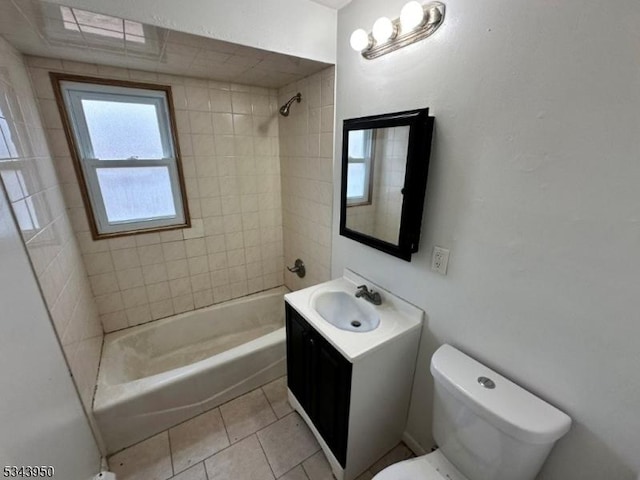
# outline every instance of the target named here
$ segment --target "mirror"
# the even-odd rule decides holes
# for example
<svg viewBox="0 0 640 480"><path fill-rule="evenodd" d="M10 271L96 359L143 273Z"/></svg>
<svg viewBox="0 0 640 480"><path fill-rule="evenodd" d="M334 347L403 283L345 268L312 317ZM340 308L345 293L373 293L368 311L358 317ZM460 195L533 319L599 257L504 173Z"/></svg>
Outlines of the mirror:
<svg viewBox="0 0 640 480"><path fill-rule="evenodd" d="M434 119L428 115L428 108L411 111L345 120L343 132L342 183L340 234L408 261L418 249Z"/></svg>

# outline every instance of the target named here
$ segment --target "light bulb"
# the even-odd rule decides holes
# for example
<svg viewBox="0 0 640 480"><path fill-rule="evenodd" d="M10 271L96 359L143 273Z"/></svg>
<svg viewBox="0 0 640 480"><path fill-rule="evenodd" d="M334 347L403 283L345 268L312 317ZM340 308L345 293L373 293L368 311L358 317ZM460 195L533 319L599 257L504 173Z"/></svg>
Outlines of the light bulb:
<svg viewBox="0 0 640 480"><path fill-rule="evenodd" d="M369 34L363 29L356 29L352 34L350 38L350 44L352 48L356 51L361 52L367 48L370 44Z"/></svg>
<svg viewBox="0 0 640 480"><path fill-rule="evenodd" d="M380 44L385 42L393 38L395 34L395 27L389 18L385 17L381 17L373 24L372 34L377 43Z"/></svg>
<svg viewBox="0 0 640 480"><path fill-rule="evenodd" d="M400 21L402 28L402 32L405 33L410 32L423 23L424 19L424 10L421 4L417 1L409 1L402 9L400 15Z"/></svg>

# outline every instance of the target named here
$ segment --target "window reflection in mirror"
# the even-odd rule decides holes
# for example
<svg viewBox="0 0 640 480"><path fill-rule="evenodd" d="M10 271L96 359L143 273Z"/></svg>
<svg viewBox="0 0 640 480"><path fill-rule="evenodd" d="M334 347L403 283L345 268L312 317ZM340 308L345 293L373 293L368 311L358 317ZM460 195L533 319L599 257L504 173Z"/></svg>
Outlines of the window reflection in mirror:
<svg viewBox="0 0 640 480"><path fill-rule="evenodd" d="M350 229L395 245L399 245L399 239L409 135L410 126L393 127L363 130L353 130L349 132L349 161L347 179L347 199L346 226Z"/></svg>
<svg viewBox="0 0 640 480"><path fill-rule="evenodd" d="M373 130L356 130L349 132L348 155L347 186L347 206L366 205L371 203L371 192L372 182L371 180L373 168Z"/></svg>

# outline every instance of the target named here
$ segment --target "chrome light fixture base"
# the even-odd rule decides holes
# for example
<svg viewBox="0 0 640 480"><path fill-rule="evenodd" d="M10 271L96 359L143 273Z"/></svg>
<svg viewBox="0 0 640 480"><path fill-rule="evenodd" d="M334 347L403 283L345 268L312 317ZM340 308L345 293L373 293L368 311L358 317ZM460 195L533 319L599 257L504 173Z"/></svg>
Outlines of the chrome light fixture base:
<svg viewBox="0 0 640 480"><path fill-rule="evenodd" d="M408 32L402 32L399 18L393 20L396 34L393 38L379 45L374 44L361 52L362 56L369 60L374 59L428 37L434 33L443 23L445 15L445 4L436 1L423 6L425 13L425 17L423 23L414 29Z"/></svg>

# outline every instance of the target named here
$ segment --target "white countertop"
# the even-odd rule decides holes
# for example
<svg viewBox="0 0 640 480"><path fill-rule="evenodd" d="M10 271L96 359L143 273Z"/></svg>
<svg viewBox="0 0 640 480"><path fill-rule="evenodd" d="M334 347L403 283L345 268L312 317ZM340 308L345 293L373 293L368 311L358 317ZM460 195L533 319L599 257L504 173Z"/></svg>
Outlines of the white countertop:
<svg viewBox="0 0 640 480"><path fill-rule="evenodd" d="M285 300L307 320L317 331L349 360L353 361L378 348L386 342L410 332L419 335L424 315L423 311L362 277L345 268L343 277L285 295ZM355 296L358 286L364 284L376 291L380 292L383 300L381 306L376 306L361 298L354 299L359 302L364 302L375 309L380 319L380 325L374 330L367 332L353 332L340 329L334 326L322 318L312 305L315 297L323 292L334 291L343 291Z"/></svg>

